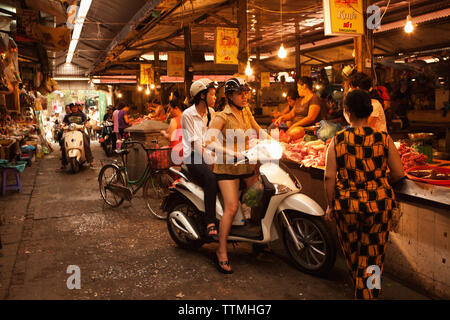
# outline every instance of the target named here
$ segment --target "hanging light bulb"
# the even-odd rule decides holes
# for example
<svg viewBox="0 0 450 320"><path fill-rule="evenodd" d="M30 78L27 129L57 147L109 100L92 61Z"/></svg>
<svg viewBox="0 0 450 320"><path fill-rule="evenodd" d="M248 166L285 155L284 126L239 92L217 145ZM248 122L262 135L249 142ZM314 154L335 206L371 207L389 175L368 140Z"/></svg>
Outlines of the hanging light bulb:
<svg viewBox="0 0 450 320"><path fill-rule="evenodd" d="M286 58L287 54L286 50L285 49L283 44L282 43L278 52L278 54L279 58L283 59Z"/></svg>
<svg viewBox="0 0 450 320"><path fill-rule="evenodd" d="M149 91L148 83L147 85L146 94L149 95L150 93L150 89Z"/></svg>
<svg viewBox="0 0 450 320"><path fill-rule="evenodd" d="M404 28L405 32L408 33L412 33L414 29L414 26L412 22L412 18L411 15L408 15L407 17L406 24Z"/></svg>
<svg viewBox="0 0 450 320"><path fill-rule="evenodd" d="M150 89L153 90L155 89L155 85L153 83L150 85Z"/></svg>
<svg viewBox="0 0 450 320"><path fill-rule="evenodd" d="M139 85L137 89L138 89L139 92L143 90L142 86Z"/></svg>
<svg viewBox="0 0 450 320"><path fill-rule="evenodd" d="M119 97L117 98L122 98L123 94L122 96L122 93L119 92L117 96Z"/></svg>
<svg viewBox="0 0 450 320"><path fill-rule="evenodd" d="M253 71L250 64L250 60L248 60L247 66L245 70L245 73L247 76L251 76L253 73Z"/></svg>

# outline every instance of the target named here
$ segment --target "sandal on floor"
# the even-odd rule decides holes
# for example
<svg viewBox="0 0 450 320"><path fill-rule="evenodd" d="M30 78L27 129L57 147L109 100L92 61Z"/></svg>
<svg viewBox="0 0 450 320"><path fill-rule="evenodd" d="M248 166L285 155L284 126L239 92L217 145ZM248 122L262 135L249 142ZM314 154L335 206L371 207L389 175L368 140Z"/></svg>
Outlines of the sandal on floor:
<svg viewBox="0 0 450 320"><path fill-rule="evenodd" d="M215 225L207 227L207 235L211 237L218 235L217 229ZM212 232L216 231L215 232L215 233Z"/></svg>
<svg viewBox="0 0 450 320"><path fill-rule="evenodd" d="M228 266L230 266L230 264L229 260L223 261L219 261L217 257L216 264L217 262L217 268L219 271L220 272L226 274L232 274L233 272L233 270L227 270L221 267L225 265Z"/></svg>

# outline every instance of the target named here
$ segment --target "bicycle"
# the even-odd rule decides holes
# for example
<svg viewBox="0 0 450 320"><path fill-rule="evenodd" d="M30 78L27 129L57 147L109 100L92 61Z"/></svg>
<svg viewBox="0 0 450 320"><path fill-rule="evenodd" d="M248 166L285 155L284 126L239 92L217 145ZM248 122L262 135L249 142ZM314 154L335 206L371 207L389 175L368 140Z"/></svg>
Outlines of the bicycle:
<svg viewBox="0 0 450 320"><path fill-rule="evenodd" d="M105 203L111 207L118 207L126 200L131 201L138 191L143 187L143 195L145 203L151 214L160 219L166 219L166 213L161 209L163 200L169 194L169 188L172 184L174 180L169 174L171 148L146 148L144 144L140 142L127 139L123 142L120 150L114 151L121 156L122 163L121 164L116 160L112 163L103 166L98 177L100 193ZM128 145L140 145L146 153L147 160L147 164L144 172L134 181L130 179L126 158L129 152Z"/></svg>

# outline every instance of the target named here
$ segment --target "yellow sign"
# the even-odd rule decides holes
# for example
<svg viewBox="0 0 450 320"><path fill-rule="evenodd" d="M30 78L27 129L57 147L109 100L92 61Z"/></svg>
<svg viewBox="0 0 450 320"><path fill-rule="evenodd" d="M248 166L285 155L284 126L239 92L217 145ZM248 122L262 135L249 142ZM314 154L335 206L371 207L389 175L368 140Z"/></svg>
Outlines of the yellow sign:
<svg viewBox="0 0 450 320"><path fill-rule="evenodd" d="M270 87L270 72L261 72L261 88L268 87Z"/></svg>
<svg viewBox="0 0 450 320"><path fill-rule="evenodd" d="M150 85L154 83L154 75L153 66L150 64L141 64L140 67L140 84L143 85Z"/></svg>
<svg viewBox="0 0 450 320"><path fill-rule="evenodd" d="M335 35L343 35L356 36L365 34L364 33L363 0L323 0L324 16L324 30L326 36Z"/></svg>
<svg viewBox="0 0 450 320"><path fill-rule="evenodd" d="M301 75L302 77L306 76L307 77L311 77L311 65L301 65Z"/></svg>
<svg viewBox="0 0 450 320"><path fill-rule="evenodd" d="M172 52L168 52L168 56L167 73L168 76L173 76L184 77L185 71L185 56L184 52L180 51L170 51Z"/></svg>
<svg viewBox="0 0 450 320"><path fill-rule="evenodd" d="M239 40L238 35L240 29L234 28L217 27L216 32L215 60L215 64L231 64L238 65Z"/></svg>

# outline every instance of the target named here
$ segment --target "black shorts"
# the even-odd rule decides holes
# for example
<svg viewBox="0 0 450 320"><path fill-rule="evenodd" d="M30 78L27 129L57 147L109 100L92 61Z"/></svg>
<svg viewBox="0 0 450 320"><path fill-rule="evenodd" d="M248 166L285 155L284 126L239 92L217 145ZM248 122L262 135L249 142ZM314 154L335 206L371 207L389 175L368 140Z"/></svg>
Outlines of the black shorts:
<svg viewBox="0 0 450 320"><path fill-rule="evenodd" d="M244 179L252 177L255 173L254 171L253 173L240 175L221 174L215 174L216 178L217 181L224 180L231 180L240 179Z"/></svg>

